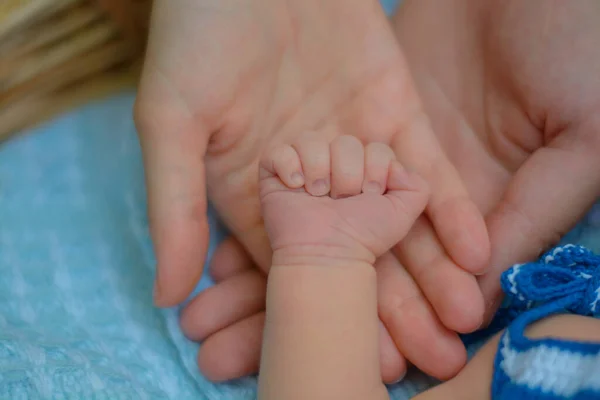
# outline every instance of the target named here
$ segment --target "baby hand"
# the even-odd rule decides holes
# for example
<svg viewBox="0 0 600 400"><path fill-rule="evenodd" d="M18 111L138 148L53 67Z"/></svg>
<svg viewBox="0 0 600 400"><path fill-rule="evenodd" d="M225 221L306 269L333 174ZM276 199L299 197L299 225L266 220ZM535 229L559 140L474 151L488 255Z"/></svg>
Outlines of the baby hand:
<svg viewBox="0 0 600 400"><path fill-rule="evenodd" d="M260 196L265 226L270 239L273 252L273 264L322 265L356 262L374 263L375 259L387 251L405 236L418 216L423 212L429 197L426 182L416 175L405 170L397 160L390 147L381 143L371 143L365 146L353 136L341 136L332 141L304 136L294 145L281 145L266 153L260 163Z"/></svg>

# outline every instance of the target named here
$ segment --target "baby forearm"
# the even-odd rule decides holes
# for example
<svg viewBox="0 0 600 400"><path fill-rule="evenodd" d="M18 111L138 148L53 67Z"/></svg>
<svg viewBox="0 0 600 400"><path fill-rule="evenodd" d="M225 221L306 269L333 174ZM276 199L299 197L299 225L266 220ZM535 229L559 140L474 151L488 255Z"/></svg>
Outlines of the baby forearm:
<svg viewBox="0 0 600 400"><path fill-rule="evenodd" d="M319 267L315 266L272 267L270 271L267 298L267 312L259 384L259 398L263 400L318 399L334 400L339 399L389 399L380 377L380 371L372 366L379 365L378 332L375 271L370 264Z"/></svg>

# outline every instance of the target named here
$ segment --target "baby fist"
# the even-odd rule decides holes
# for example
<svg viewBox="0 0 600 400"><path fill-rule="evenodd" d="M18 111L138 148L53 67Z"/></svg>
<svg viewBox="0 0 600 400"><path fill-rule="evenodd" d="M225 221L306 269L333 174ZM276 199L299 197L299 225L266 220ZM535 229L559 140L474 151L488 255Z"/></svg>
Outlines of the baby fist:
<svg viewBox="0 0 600 400"><path fill-rule="evenodd" d="M405 170L397 160L390 147L381 143L371 143L365 146L353 136L341 136L330 142L322 139L306 137L294 145L281 145L266 153L260 164L260 196L265 225L277 263L322 264L356 261L371 263L397 243L405 236L418 216L424 211L428 197L427 184L418 176Z"/></svg>

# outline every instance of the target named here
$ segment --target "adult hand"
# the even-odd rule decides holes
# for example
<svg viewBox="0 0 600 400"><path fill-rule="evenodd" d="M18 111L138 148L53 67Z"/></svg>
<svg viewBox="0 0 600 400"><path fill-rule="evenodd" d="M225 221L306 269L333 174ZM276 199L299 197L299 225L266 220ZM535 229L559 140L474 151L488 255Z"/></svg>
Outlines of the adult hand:
<svg viewBox="0 0 600 400"><path fill-rule="evenodd" d="M468 0L457 0L445 3L446 10L440 10L438 3L432 1L408 2L396 17L396 30L424 100L436 133L446 153L462 177L472 198L486 217L492 248L491 271L479 279L487 305L487 318L491 317L501 301L499 274L513 264L534 259L573 227L600 195L600 80L597 73L600 69L600 3L592 0L565 3L540 0L530 1L479 2Z"/></svg>
<svg viewBox="0 0 600 400"><path fill-rule="evenodd" d="M599 132L600 83L596 73L600 64L600 54L595 44L600 36L598 3L593 0L564 4L543 1L498 3L458 0L443 3L422 0L406 2L394 19L396 30L432 120L434 129L447 155L458 170L477 206L487 217L492 243L492 272L479 279L486 297L488 317L493 314L500 300L498 274L514 263L533 258L572 227L600 193ZM259 346L262 320L259 312L264 301L264 278L252 270L240 247L228 240L215 255L213 272L219 283L196 299L184 313L183 325L190 335L205 341L199 355L201 369L209 376L223 379L253 372L258 364L258 352L251 350ZM402 345L406 332L421 332L412 328L434 318L420 292L402 292L408 280L399 276L405 272L388 264L379 269L380 315L390 330L394 343ZM413 276L426 292L443 291L447 285L443 258L431 263L427 280L412 267ZM401 372L393 352L383 351L392 340L383 334L382 371L386 382L399 377ZM222 312L236 307L237 313ZM399 279L388 279L393 273Z"/></svg>
<svg viewBox="0 0 600 400"><path fill-rule="evenodd" d="M233 0L173 1L158 0L154 6L149 45L136 111L147 176L150 222L158 263L155 303L164 307L183 301L198 281L204 261L207 237L205 188L222 218L261 268L266 269L270 262L270 250L262 224L257 193L258 160L263 150L282 142L294 143L294 137L310 130L329 137L343 133L391 144L406 166L418 172L430 182L433 196L427 212L444 246L440 245L432 228L420 240L426 242L414 256L422 261L438 255L446 261L447 288L431 302L441 310L440 317L455 330L470 330L480 323L484 305L475 279L468 271L481 271L487 262L489 245L483 219L469 199L456 172L438 146L389 23L377 0ZM450 362L437 362L445 376L464 361L464 352L456 335L444 327L427 307L428 321L414 331L436 345L420 345ZM395 295L399 302L406 293L421 294L413 282L406 283L406 290ZM390 271L402 271L394 257L387 257ZM396 351L395 365L404 363ZM462 269L445 254L446 248ZM392 352L395 346L388 340Z"/></svg>
<svg viewBox="0 0 600 400"><path fill-rule="evenodd" d="M393 144L398 152L404 153L403 162L429 178L435 191L429 211L434 224L449 251L466 270L480 270L489 256L468 240L474 228L483 247L488 242L483 221L470 201L455 171L444 156L433 135L390 27L377 0L328 1L236 0L171 1L159 0L154 5L149 44L136 110L136 114L147 173L150 221L158 262L156 302L160 305L172 305L184 300L198 280L204 259L207 237L205 185L220 215L262 268L269 266L270 250L263 228L256 193L257 160L264 149L280 142L294 142L294 137L310 129L324 135L352 134ZM470 230L456 228L456 222L466 218L472 225ZM401 113L390 104L403 104Z"/></svg>

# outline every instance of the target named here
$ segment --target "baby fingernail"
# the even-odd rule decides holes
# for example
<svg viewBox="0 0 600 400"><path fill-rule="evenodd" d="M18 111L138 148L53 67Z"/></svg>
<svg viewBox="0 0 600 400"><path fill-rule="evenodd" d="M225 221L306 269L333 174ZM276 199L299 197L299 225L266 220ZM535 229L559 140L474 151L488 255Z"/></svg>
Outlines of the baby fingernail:
<svg viewBox="0 0 600 400"><path fill-rule="evenodd" d="M291 175L291 183L294 185L298 186L302 186L304 183L304 178L303 174L299 172L296 172Z"/></svg>
<svg viewBox="0 0 600 400"><path fill-rule="evenodd" d="M318 179L313 182L311 186L313 194L318 195L324 195L328 193L329 191L329 181L326 179Z"/></svg>
<svg viewBox="0 0 600 400"><path fill-rule="evenodd" d="M338 194L340 195L331 196L335 199L343 199L347 198L352 197L352 195L346 194Z"/></svg>
<svg viewBox="0 0 600 400"><path fill-rule="evenodd" d="M378 182L372 181L365 183L363 187L363 192L368 193L375 193L379 194L382 193L381 186Z"/></svg>

